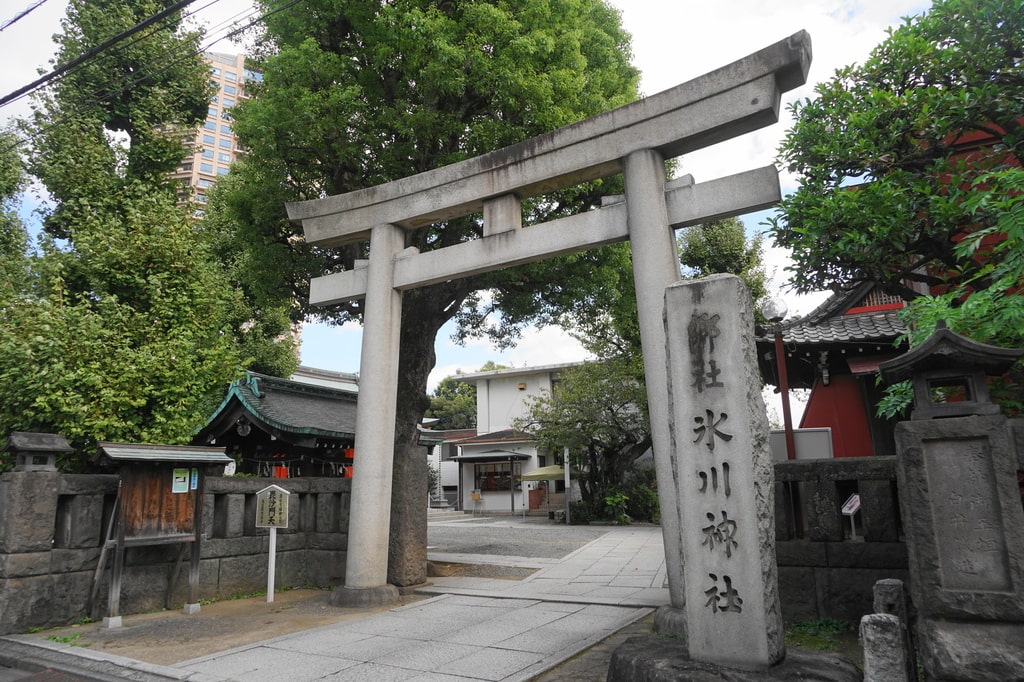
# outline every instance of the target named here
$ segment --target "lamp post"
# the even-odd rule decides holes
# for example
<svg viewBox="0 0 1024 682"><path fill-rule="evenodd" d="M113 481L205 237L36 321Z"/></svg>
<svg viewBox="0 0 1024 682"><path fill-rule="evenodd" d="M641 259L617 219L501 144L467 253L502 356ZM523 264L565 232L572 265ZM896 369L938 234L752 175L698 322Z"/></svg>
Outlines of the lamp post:
<svg viewBox="0 0 1024 682"><path fill-rule="evenodd" d="M788 376L781 324L788 311L786 304L780 299L769 299L762 308L762 312L767 320L772 323L774 337L775 355L779 386L781 394L787 459L792 460L796 459L796 453L790 406Z"/></svg>

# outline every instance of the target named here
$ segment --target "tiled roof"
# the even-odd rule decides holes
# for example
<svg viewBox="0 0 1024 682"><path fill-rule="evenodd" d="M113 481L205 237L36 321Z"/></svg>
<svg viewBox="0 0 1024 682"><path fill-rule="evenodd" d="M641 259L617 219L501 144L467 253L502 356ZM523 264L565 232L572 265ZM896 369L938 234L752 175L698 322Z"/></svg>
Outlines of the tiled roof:
<svg viewBox="0 0 1024 682"><path fill-rule="evenodd" d="M246 378L232 383L227 396L211 419L208 428L216 423L221 415L231 413L239 403L258 420L270 427L286 433L303 434L333 438L353 438L355 430L357 393L308 384L250 372Z"/></svg>
<svg viewBox="0 0 1024 682"><path fill-rule="evenodd" d="M874 285L869 281L847 290L834 294L806 316L785 322L780 326L786 344L813 345L846 342L872 342L881 341L890 342L906 332L907 328L899 318L898 309L879 310L850 314L845 314L864 298ZM758 339L763 342L771 340L771 328Z"/></svg>
<svg viewBox="0 0 1024 682"><path fill-rule="evenodd" d="M533 442L535 439L531 434L521 431L513 429L508 429L479 435L461 440L455 442L459 445L472 445L496 443L525 442Z"/></svg>

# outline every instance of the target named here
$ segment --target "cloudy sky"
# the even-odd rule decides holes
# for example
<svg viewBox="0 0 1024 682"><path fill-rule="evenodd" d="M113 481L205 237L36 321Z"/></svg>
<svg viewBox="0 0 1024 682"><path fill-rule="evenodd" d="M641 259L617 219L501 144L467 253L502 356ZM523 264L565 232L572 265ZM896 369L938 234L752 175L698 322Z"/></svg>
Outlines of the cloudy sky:
<svg viewBox="0 0 1024 682"><path fill-rule="evenodd" d="M642 93L654 94L726 64L803 29L811 34L814 56L807 85L787 94L783 104L812 95L813 84L827 79L838 67L863 61L869 50L884 39L886 28L899 24L902 17L924 12L931 3L921 0L716 0L610 0L621 11L624 26L633 36L634 63L642 71ZM474 371L489 360L513 366L544 365L583 359L586 355L580 346L557 329L530 330L515 350L499 352L483 342L460 347L450 342L444 329L437 340L438 365L431 377L432 384L457 371ZM49 70L54 48L50 38L58 29L64 9L63 0L45 0L44 4L0 32L0 95L5 95L37 79L37 69ZM777 125L683 158L679 172L690 173L700 182L769 164L789 123L785 113ZM339 371L358 372L360 331L357 325L333 328L313 325L303 331L302 364ZM231 23L250 14L252 8L243 0L197 0L190 8L212 38L225 35ZM39 0L0 0L0 25L8 21ZM786 293L792 313L806 313L821 300L821 295L798 298ZM785 254L768 248L768 263L777 272L776 282L783 293ZM0 122L27 111L26 99L0 108ZM749 232L758 230L764 214L744 217ZM221 43L210 46L222 51L242 51L242 46ZM783 175L783 192L793 187L793 179Z"/></svg>

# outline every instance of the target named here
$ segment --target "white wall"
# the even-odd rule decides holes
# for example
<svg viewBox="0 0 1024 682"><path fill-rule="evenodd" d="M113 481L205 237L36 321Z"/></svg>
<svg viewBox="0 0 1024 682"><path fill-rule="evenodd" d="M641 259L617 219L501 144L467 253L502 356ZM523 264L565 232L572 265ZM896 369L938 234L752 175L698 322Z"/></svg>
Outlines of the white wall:
<svg viewBox="0 0 1024 682"><path fill-rule="evenodd" d="M497 376L476 381L477 391L478 432L482 434L513 428L514 421L527 415L529 398L551 390L552 378L551 373L532 373L523 375Z"/></svg>

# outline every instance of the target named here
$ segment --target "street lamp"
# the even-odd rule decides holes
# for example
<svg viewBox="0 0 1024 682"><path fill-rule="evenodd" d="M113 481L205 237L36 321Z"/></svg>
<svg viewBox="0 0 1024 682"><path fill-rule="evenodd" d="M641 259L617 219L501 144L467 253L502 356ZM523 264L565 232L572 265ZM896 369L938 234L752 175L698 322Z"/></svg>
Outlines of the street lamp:
<svg viewBox="0 0 1024 682"><path fill-rule="evenodd" d="M763 315L772 325L779 387L781 394L787 459L792 460L796 459L796 453L790 406L788 376L781 324L788 311L786 304L780 299L772 298L765 302L762 308Z"/></svg>

